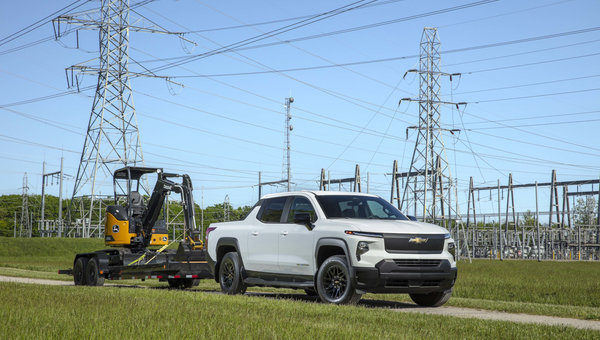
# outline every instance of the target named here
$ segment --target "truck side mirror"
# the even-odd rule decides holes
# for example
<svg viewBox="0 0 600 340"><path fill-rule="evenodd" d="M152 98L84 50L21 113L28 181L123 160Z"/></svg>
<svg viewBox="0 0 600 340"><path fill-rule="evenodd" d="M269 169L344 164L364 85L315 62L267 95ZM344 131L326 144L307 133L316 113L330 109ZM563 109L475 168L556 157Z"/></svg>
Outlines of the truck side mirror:
<svg viewBox="0 0 600 340"><path fill-rule="evenodd" d="M312 230L313 226L311 221L311 217L310 213L302 212L303 213L298 213L294 214L294 223L303 224L310 230Z"/></svg>
<svg viewBox="0 0 600 340"><path fill-rule="evenodd" d="M411 221L417 221L417 218L415 216L407 215L407 218Z"/></svg>

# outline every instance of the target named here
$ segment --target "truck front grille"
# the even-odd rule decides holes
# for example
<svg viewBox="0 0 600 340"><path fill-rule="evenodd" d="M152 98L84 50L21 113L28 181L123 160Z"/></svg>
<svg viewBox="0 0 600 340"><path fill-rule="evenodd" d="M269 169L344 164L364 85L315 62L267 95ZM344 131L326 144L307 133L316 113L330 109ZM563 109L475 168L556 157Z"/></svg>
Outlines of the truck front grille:
<svg viewBox="0 0 600 340"><path fill-rule="evenodd" d="M442 252L444 246L445 238L445 234L384 234L384 242L386 251L390 253L421 254L438 254Z"/></svg>

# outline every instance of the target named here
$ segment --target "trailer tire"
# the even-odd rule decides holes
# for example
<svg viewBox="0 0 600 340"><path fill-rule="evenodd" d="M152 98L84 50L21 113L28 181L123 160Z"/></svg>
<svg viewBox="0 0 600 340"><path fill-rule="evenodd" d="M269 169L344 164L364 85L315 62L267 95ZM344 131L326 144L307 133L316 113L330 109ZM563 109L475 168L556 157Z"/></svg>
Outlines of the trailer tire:
<svg viewBox="0 0 600 340"><path fill-rule="evenodd" d="M88 261L88 258L83 256L76 259L73 269L73 273L74 283L76 286L81 285L86 285L87 282L86 277L86 273Z"/></svg>
<svg viewBox="0 0 600 340"><path fill-rule="evenodd" d="M199 285L200 281L199 279L185 279L183 283L183 288L191 288Z"/></svg>
<svg viewBox="0 0 600 340"><path fill-rule="evenodd" d="M168 279L168 283L170 288L173 289L181 289L183 284L182 280L180 279Z"/></svg>
<svg viewBox="0 0 600 340"><path fill-rule="evenodd" d="M223 293L230 295L240 294L244 294L247 288L243 281L242 274L242 268L241 261L237 252L229 252L224 255L219 266L219 282Z"/></svg>
<svg viewBox="0 0 600 340"><path fill-rule="evenodd" d="M101 286L103 285L105 280L104 276L100 275L99 272L98 259L95 257L88 261L86 272L86 277L87 285L92 286Z"/></svg>

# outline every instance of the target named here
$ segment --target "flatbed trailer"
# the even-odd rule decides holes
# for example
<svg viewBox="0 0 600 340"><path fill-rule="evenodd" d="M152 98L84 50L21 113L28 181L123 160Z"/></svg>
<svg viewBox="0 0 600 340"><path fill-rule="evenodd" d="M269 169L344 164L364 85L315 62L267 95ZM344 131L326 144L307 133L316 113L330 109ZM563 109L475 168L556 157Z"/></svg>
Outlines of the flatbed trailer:
<svg viewBox="0 0 600 340"><path fill-rule="evenodd" d="M143 281L147 279L157 279L161 282L168 282L169 286L175 288L190 288L197 285L201 279L213 278L206 260L207 256L205 250L193 250L181 244L177 250L168 250L161 252L153 250L135 251L125 248L117 248L101 250L93 252L77 254L74 260L72 269L59 270L59 274L73 275L75 285L101 286L107 280L139 279Z"/></svg>

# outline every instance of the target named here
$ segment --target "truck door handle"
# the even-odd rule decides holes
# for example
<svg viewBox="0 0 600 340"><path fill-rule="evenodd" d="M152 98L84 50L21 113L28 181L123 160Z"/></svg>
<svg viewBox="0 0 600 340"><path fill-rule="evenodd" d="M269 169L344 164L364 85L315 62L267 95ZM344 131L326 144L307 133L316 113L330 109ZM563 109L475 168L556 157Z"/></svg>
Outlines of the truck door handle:
<svg viewBox="0 0 600 340"><path fill-rule="evenodd" d="M287 236L288 235L288 231L283 231L283 233L282 231L280 235L283 236Z"/></svg>
<svg viewBox="0 0 600 340"><path fill-rule="evenodd" d="M257 236L258 235L258 231L253 231L251 232L252 236Z"/></svg>

